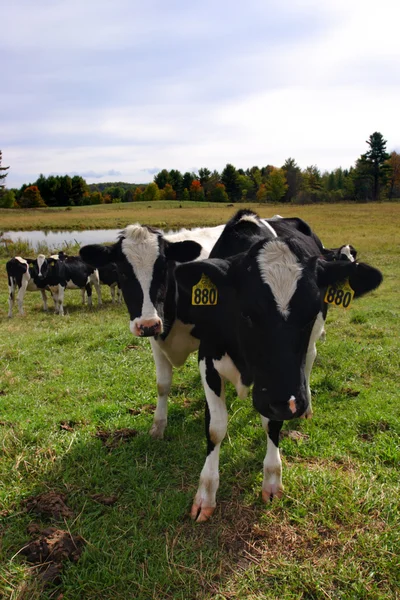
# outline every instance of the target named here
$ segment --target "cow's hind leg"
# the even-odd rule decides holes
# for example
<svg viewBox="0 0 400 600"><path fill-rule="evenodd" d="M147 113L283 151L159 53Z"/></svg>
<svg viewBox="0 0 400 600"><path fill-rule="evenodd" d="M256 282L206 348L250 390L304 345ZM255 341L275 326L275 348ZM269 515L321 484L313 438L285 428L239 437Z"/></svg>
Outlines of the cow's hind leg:
<svg viewBox="0 0 400 600"><path fill-rule="evenodd" d="M86 289L88 304L89 307L92 307L92 285L89 283L87 283L82 291L83 291L83 299L84 297L84 290Z"/></svg>
<svg viewBox="0 0 400 600"><path fill-rule="evenodd" d="M12 319L12 311L15 299L15 283L14 281L10 276L8 280L9 298L8 300L9 304L9 308L8 317Z"/></svg>
<svg viewBox="0 0 400 600"><path fill-rule="evenodd" d="M18 292L17 297L17 301L19 313L22 315L24 314L23 303L24 298L27 288L29 280L29 279L25 277L25 274L22 279L21 285Z"/></svg>
<svg viewBox="0 0 400 600"><path fill-rule="evenodd" d="M265 417L261 416L262 425L267 435L267 451L263 465L263 473L262 496L265 502L272 500L275 497L280 498L283 492L282 477L282 466L279 448L279 436L283 423L282 421L271 421Z"/></svg>
<svg viewBox="0 0 400 600"><path fill-rule="evenodd" d="M162 439L167 423L167 406L168 396L172 381L172 365L160 349L155 339L151 336L150 340L156 369L157 387L158 397L156 411L155 409L153 424L150 430L150 435L155 439Z"/></svg>
<svg viewBox="0 0 400 600"><path fill-rule="evenodd" d="M208 357L200 360L199 365L201 375L206 397L206 426L207 448L207 457L201 473L199 486L191 510L191 517L198 522L203 522L209 519L216 507L216 495L219 485L219 457L221 444L226 434L228 417L225 401L224 381L216 370L212 359Z"/></svg>

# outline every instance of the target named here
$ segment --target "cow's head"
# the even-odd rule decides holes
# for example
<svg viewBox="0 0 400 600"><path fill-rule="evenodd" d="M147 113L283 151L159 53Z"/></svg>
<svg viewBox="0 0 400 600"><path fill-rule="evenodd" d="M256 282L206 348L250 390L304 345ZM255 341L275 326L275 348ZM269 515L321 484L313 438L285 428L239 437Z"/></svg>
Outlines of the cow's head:
<svg viewBox="0 0 400 600"><path fill-rule="evenodd" d="M378 270L365 264L346 261L329 262L315 256L304 256L290 240L277 239L258 242L251 247L250 251L229 259L211 259L180 266L176 270L177 283L188 293L204 273L221 292L218 296L225 305L207 306L199 308L192 306L191 315L194 322L198 319L209 328L211 322L217 331L221 323L235 329L237 344L251 374L253 382L253 402L256 409L265 417L275 420L285 420L303 415L308 407L306 372L307 353L323 329L323 301L326 288L348 279L356 297L371 291L381 283L382 277ZM230 311L230 323L223 322L224 315Z"/></svg>
<svg viewBox="0 0 400 600"><path fill-rule="evenodd" d="M35 260L33 265L37 273L39 280L43 280L49 277L56 263L59 259L59 255L53 255L47 258L44 254L39 254Z"/></svg>
<svg viewBox="0 0 400 600"><path fill-rule="evenodd" d="M97 268L112 262L117 265L121 289L130 315L130 330L136 336L153 336L162 333L164 326L164 305L166 300L168 268L174 269L175 262L183 262L196 259L201 253L201 245L193 241L185 241L173 243L165 239L162 233L150 227L134 224L127 227L121 234L118 242L110 246L100 245L88 245L81 248L80 255L85 262ZM175 298L175 289L172 293Z"/></svg>

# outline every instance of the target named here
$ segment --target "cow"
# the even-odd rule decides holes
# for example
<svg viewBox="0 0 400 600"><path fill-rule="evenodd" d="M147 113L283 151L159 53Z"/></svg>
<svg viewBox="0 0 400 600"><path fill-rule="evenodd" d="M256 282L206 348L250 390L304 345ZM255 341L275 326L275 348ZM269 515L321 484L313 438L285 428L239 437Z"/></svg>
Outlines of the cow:
<svg viewBox="0 0 400 600"><path fill-rule="evenodd" d="M80 255L85 262L99 269L112 262L117 265L120 284L130 317L130 331L137 337L149 337L156 369L157 389L158 399L150 434L153 438L162 439L167 422L167 400L171 385L173 367L182 367L190 353L198 349L199 342L191 325L183 323L177 314L176 284L174 274L176 264L206 258L223 230L223 225L207 228L183 229L177 232L165 233L156 229L135 223L128 226L122 231L117 242L112 245L87 245L80 248Z"/></svg>
<svg viewBox="0 0 400 600"><path fill-rule="evenodd" d="M344 297L339 282L348 281L356 298L378 287L383 279L380 271L364 263L348 260L325 260L322 243L305 222L299 219L270 219L268 228L252 211L239 211L226 226L208 259L177 266L175 275L186 321L193 324L199 339L199 368L206 398L206 421L207 455L191 510L192 519L204 522L214 513L219 482L219 461L220 445L226 434L228 417L224 397L225 380L232 382L240 398L245 398L251 385L254 409L261 414L262 425L267 435L267 450L263 466L262 498L266 501L282 496L282 470L279 449L279 434L284 420L290 420L307 414L310 409L311 396L309 384L311 370L316 354L316 343L323 329L328 305L325 301L326 289L333 298Z"/></svg>
<svg viewBox="0 0 400 600"><path fill-rule="evenodd" d="M116 289L117 287L117 299L118 303L122 303L122 293L119 281L118 268L115 263L110 263L102 267L98 268L99 278L100 284L107 285L109 286L113 305L115 303Z"/></svg>
<svg viewBox="0 0 400 600"><path fill-rule="evenodd" d="M17 299L19 314L24 315L23 302L26 291L40 291L42 296L43 304L43 308L46 312L48 309L46 293L46 289L49 289L43 281L38 275L37 263L36 259L24 258L18 256L9 260L6 264L6 268L8 280L9 294L9 308L8 317L11 318L15 299L15 292L18 287Z"/></svg>
<svg viewBox="0 0 400 600"><path fill-rule="evenodd" d="M86 290L88 299L88 305L92 307L92 285L96 289L98 300L98 305L102 304L100 284L98 271L85 262L78 256L67 256L62 252L47 258L42 254L37 257L38 278L51 290L55 303L55 310L60 316L64 315L64 295L65 289L81 289L82 295L83 304Z"/></svg>

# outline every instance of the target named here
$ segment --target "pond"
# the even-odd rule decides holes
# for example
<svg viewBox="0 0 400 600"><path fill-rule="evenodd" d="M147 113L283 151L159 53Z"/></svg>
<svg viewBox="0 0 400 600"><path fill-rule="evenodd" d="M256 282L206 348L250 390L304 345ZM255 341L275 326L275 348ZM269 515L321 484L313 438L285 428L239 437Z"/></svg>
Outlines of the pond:
<svg viewBox="0 0 400 600"><path fill-rule="evenodd" d="M99 230L65 231L10 231L4 232L0 237L0 241L7 239L13 242L20 241L26 242L35 250L39 244L45 243L49 249L59 249L63 247L67 244L75 244L84 245L94 243L103 243L116 241L121 229L101 229Z"/></svg>

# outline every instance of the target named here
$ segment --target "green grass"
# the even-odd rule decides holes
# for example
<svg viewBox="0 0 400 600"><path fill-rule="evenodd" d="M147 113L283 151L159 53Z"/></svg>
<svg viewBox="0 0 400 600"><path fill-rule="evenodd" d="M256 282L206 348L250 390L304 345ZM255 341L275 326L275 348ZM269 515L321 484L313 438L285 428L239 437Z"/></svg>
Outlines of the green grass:
<svg viewBox="0 0 400 600"><path fill-rule="evenodd" d="M5 259L0 259L0 536L0 598L26 600L58 598L65 600L157 599L200 600L398 599L400 543L399 486L400 434L398 304L399 250L396 241L399 214L364 210L354 218L341 219L341 232L317 208L310 221L327 246L351 241L361 252L361 258L382 269L385 279L381 287L346 311L331 309L328 318L326 343L320 343L312 378L314 418L286 423L284 429L296 429L309 437L296 441L286 437L282 440L284 498L267 506L261 502L262 465L267 443L251 401L240 401L229 387L228 400L230 419L228 435L222 447L218 507L210 523L195 526L188 516L205 455L203 393L194 356L174 375L166 440L156 442L148 436L156 396L155 375L148 342L130 336L126 308L107 303L102 309L81 307L79 291L66 293L66 317L42 313L40 294L26 294L26 316L8 320ZM25 529L32 520L46 527L49 521L25 513L23 499L50 489L65 493L75 516L56 525L84 537L87 542L80 561L64 565L61 588L42 589L29 565L17 553L30 539ZM124 427L136 428L139 435L109 451L94 434L100 429L110 431ZM96 493L119 496L114 506L101 506L90 497ZM74 421L73 431L60 430L60 421Z"/></svg>

